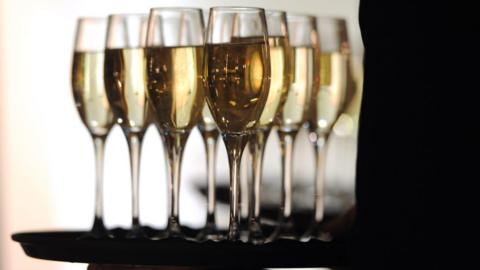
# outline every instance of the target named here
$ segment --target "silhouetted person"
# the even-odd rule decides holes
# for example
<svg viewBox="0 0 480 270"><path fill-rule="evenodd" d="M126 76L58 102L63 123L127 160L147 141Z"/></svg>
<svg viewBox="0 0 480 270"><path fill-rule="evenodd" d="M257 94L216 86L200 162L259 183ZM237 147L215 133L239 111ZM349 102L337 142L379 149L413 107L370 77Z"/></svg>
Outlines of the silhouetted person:
<svg viewBox="0 0 480 270"><path fill-rule="evenodd" d="M466 247L459 240L468 240L474 230L469 230L466 225L477 210L464 217L463 212L476 204L464 202L468 192L478 190L471 187L479 180L480 159L476 158L480 137L473 129L479 122L476 93L478 89L478 68L468 67L478 62L478 42L472 40L478 35L474 22L478 16L469 14L473 9L458 1L447 5L439 1L384 1L360 0L360 25L365 49L364 64L365 80L360 121L356 187L357 205L354 245L351 251L355 269L439 269L453 262L456 268L470 256L464 254L459 260L453 260L453 255Z"/></svg>

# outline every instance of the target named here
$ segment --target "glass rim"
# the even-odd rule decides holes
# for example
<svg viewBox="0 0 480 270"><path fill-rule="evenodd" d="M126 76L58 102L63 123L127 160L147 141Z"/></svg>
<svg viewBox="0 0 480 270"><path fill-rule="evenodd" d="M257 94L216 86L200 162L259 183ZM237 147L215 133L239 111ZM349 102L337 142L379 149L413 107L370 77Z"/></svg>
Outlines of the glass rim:
<svg viewBox="0 0 480 270"><path fill-rule="evenodd" d="M346 23L346 18L337 16L317 16L317 21L327 20L332 21L338 22L341 23Z"/></svg>
<svg viewBox="0 0 480 270"><path fill-rule="evenodd" d="M77 17L77 23L92 21L93 22L106 22L108 19L108 17L103 17L97 16L93 17L85 16L79 16L81 17Z"/></svg>
<svg viewBox="0 0 480 270"><path fill-rule="evenodd" d="M113 14L109 14L107 18L109 19L114 18L121 18L138 17L147 17L148 19L148 13L117 13Z"/></svg>
<svg viewBox="0 0 480 270"><path fill-rule="evenodd" d="M265 13L265 9L263 8L257 7L253 7L235 6L216 6L214 7L210 7L209 11L229 11L233 12L238 11L250 11L254 12L254 11L258 12L262 12Z"/></svg>
<svg viewBox="0 0 480 270"><path fill-rule="evenodd" d="M288 13L286 14L287 18L287 22L291 17L290 21L293 17L293 19L296 19L296 21L306 21L315 22L317 18L317 16L311 14L301 13Z"/></svg>
<svg viewBox="0 0 480 270"><path fill-rule="evenodd" d="M150 14L163 11L168 11L179 12L181 11L198 12L202 13L204 11L200 8L194 7L153 7L152 9L151 7L149 12Z"/></svg>
<svg viewBox="0 0 480 270"><path fill-rule="evenodd" d="M265 14L269 13L281 15L282 16L286 16L287 14L287 12L283 10L271 9L265 9Z"/></svg>
<svg viewBox="0 0 480 270"><path fill-rule="evenodd" d="M106 48L98 49L80 49L74 48L73 53L104 53Z"/></svg>

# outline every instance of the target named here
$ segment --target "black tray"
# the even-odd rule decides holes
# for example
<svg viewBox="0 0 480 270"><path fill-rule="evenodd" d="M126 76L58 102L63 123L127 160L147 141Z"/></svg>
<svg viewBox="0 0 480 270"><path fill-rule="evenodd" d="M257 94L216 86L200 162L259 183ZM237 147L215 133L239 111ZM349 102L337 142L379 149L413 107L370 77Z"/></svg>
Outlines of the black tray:
<svg viewBox="0 0 480 270"><path fill-rule="evenodd" d="M348 262L345 241L324 242L316 240L301 242L290 240L283 240L256 246L248 243L238 242L233 243L227 241L199 243L181 239L151 240L129 240L122 237L126 231L122 229L111 230L116 238L112 239L76 239L86 232L80 231L34 232L18 233L13 235L12 239L20 243L25 253L31 257L48 260L98 264L156 265L161 266L179 266L245 268L284 267L331 267L346 266ZM147 234L154 234L155 230L149 229ZM194 230L188 230L189 234L194 234Z"/></svg>

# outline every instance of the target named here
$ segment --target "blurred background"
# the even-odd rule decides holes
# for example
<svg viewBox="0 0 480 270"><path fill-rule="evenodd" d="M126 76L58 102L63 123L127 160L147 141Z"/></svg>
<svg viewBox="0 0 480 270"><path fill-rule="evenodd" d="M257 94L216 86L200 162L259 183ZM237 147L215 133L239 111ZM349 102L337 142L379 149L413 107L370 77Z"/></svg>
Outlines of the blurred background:
<svg viewBox="0 0 480 270"><path fill-rule="evenodd" d="M25 231L89 229L93 215L94 169L93 147L89 134L81 122L74 105L70 83L70 74L76 19L80 16L104 16L110 13L148 12L150 7L169 6L193 6L203 8L219 5L239 5L237 0L168 0L158 1L136 0L0 0L0 269L48 269L53 270L86 269L86 265L35 260L24 255L19 245L9 239L13 232ZM363 51L358 24L358 0L295 0L245 0L240 3L245 6L256 6L311 14L343 17L347 19L352 50L352 70L355 83L352 87L352 101L336 126L335 133L330 142L327 171L328 208L342 210L353 202L357 120L362 76L361 64ZM105 172L105 220L108 227L128 226L130 222L130 189L127 145L120 129L115 126L108 139L106 149ZM141 171L141 220L143 224L162 228L166 222L166 176L162 145L158 133L152 126L147 133L143 147ZM205 184L205 160L203 143L198 131L194 130L188 142L183 163L181 201L181 223L193 227L201 227L205 219L205 202L197 187ZM314 194L311 186L314 175L313 151L303 131L297 139L295 151L295 182L297 189ZM275 190L280 185L280 154L277 136L273 132L268 142L264 174L265 184L273 198L281 196ZM217 176L219 184L228 185L228 165L223 143L219 143ZM312 196L296 196L297 208L313 204ZM218 223L226 226L228 209L225 205L219 207Z"/></svg>

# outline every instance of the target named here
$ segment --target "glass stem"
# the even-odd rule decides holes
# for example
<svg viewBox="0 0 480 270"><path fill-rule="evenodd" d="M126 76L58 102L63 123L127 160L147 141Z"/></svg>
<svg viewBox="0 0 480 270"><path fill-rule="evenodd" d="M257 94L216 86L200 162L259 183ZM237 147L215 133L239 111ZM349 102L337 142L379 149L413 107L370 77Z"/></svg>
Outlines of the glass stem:
<svg viewBox="0 0 480 270"><path fill-rule="evenodd" d="M282 158L282 178L281 207L281 219L283 222L287 221L291 218L292 210L292 201L293 167L293 150L294 142L298 131L289 131L287 132L278 130L280 131L278 132L280 141Z"/></svg>
<svg viewBox="0 0 480 270"><path fill-rule="evenodd" d="M169 193L169 215L167 227L167 231L173 236L182 234L179 219L179 203L181 172L181 164L184 148L190 132L180 131L182 132L172 131L165 131L163 134L165 146L167 151L167 160L168 164L167 168L169 176L169 185L168 189Z"/></svg>
<svg viewBox="0 0 480 270"><path fill-rule="evenodd" d="M261 193L260 195L262 177L263 159L266 142L270 129L258 129L252 137L249 143L249 147L252 158L252 180L249 189L249 241L254 244L262 244L265 240L262 230L260 219L261 203Z"/></svg>
<svg viewBox="0 0 480 270"><path fill-rule="evenodd" d="M261 183L263 167L263 158L265 149L266 141L270 132L270 129L258 129L255 134L250 141L250 151L252 158L252 177L253 181L252 186L250 197L250 214L250 220L253 221L259 222L260 216L261 202L260 204L261 196L260 191L261 187Z"/></svg>
<svg viewBox="0 0 480 270"><path fill-rule="evenodd" d="M97 136L95 135L91 138L93 139L95 156L95 210L95 214L94 221L91 232L95 234L100 233L106 231L103 220L103 193L104 157L104 152L106 136Z"/></svg>
<svg viewBox="0 0 480 270"><path fill-rule="evenodd" d="M131 174L132 200L132 231L136 231L140 230L139 213L139 177L140 163L141 149L143 137L143 134L139 133L131 133L127 135L127 139L130 155Z"/></svg>
<svg viewBox="0 0 480 270"><path fill-rule="evenodd" d="M201 131L202 135L205 145L206 154L207 160L206 159L207 169L207 212L206 227L215 228L215 217L216 195L216 180L215 176L216 162L216 154L218 135L218 130L213 130L211 131Z"/></svg>
<svg viewBox="0 0 480 270"><path fill-rule="evenodd" d="M314 222L319 223L323 220L324 216L324 193L325 177L326 161L327 139L327 135L322 135L317 137L316 141L314 143L315 154L316 158L315 181L315 192L314 215Z"/></svg>
<svg viewBox="0 0 480 270"><path fill-rule="evenodd" d="M249 137L249 134L224 134L223 137L226 147L229 161L230 169L230 216L228 238L230 240L235 241L239 239L240 232L239 231L239 221L240 217L239 212L239 206L240 170L242 154Z"/></svg>

